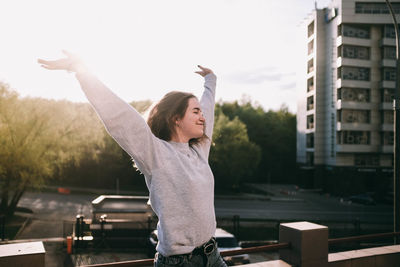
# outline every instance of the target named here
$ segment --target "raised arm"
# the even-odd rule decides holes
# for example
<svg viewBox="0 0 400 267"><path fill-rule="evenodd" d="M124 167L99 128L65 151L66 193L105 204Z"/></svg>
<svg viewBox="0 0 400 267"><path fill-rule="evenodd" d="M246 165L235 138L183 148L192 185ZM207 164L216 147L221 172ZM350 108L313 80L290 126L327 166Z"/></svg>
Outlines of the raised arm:
<svg viewBox="0 0 400 267"><path fill-rule="evenodd" d="M206 129L205 134L209 139L202 143L201 146L207 158L208 157L211 144L214 124L215 97L216 85L216 75L209 69L200 66L198 67L202 70L195 73L197 73L204 77L205 80L204 85L204 91L201 97L200 102L203 114L206 120Z"/></svg>
<svg viewBox="0 0 400 267"><path fill-rule="evenodd" d="M59 60L49 61L40 59L38 61L44 68L52 70L66 70L74 72L84 92L100 118L104 124L108 132L116 141L135 161L140 170L146 175L151 175L151 171L157 163L155 156L160 154L158 150L162 148L161 140L155 137L141 115L130 105L118 97L93 75L87 69L81 61L75 56L65 51L67 57Z"/></svg>

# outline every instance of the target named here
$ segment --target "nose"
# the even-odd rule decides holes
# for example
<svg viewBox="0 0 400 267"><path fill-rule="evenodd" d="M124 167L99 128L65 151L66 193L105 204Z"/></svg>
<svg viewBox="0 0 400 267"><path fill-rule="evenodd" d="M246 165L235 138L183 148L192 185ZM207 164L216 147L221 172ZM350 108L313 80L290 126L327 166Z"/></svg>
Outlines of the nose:
<svg viewBox="0 0 400 267"><path fill-rule="evenodd" d="M203 122L205 122L205 118L202 112L200 116L200 121Z"/></svg>

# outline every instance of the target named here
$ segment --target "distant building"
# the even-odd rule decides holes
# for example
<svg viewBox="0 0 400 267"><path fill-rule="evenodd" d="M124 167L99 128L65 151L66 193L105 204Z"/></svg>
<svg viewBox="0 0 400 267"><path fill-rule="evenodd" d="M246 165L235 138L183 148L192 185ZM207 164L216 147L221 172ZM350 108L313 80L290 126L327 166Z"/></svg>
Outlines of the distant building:
<svg viewBox="0 0 400 267"><path fill-rule="evenodd" d="M391 183L393 160L393 98L396 78L395 69L395 34L391 16L384 0L379 1L333 0L327 8L313 10L302 26L304 57L302 73L299 77L297 123L297 158L303 183L316 187L326 188L337 191L368 191L377 186L387 186ZM400 23L400 2L391 1L397 15L397 19Z"/></svg>

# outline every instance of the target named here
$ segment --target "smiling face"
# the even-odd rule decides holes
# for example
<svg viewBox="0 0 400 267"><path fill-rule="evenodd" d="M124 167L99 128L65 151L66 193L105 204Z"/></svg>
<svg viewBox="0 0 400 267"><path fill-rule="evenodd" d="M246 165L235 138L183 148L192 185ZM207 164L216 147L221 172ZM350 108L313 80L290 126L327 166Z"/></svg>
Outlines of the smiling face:
<svg viewBox="0 0 400 267"><path fill-rule="evenodd" d="M184 117L176 120L176 129L175 127L176 136L179 142L187 142L191 139L198 138L202 137L204 133L205 123L205 119L201 110L200 104L197 98L193 97L188 100L188 105Z"/></svg>

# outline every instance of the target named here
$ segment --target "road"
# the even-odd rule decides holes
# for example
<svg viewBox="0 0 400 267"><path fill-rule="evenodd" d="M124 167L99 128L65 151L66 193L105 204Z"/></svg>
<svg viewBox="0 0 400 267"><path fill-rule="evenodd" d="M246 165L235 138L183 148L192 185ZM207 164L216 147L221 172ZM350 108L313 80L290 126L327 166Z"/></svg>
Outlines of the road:
<svg viewBox="0 0 400 267"><path fill-rule="evenodd" d="M276 194L270 201L256 199L248 196L234 197L216 197L215 202L216 213L217 217L232 217L237 214L242 218L269 219L270 220L298 220L319 221L352 222L358 220L363 223L384 224L388 224L392 223L393 217L393 211L391 205L381 205L367 206L359 204L352 204L345 202L341 202L338 198L328 197L314 193L306 192L296 192L295 194L283 195ZM33 193L29 192L24 195L19 204L20 206L29 208L33 210L32 222L26 231L22 232L18 238L38 238L59 237L63 236L63 221L74 221L77 214L82 214L87 218L91 218L91 201L98 196L91 194L74 194L66 195L55 193ZM46 227L46 223L50 221L54 223L52 228ZM46 228L44 233L42 228Z"/></svg>
<svg viewBox="0 0 400 267"><path fill-rule="evenodd" d="M97 196L91 195L78 195L76 194L66 195L55 193L38 193L26 192L20 201L19 206L28 208L33 211L32 217L32 222L27 227L17 238L20 239L45 238L63 237L64 225L64 221L74 221L77 214L83 214L87 218L91 218L91 201ZM51 223L51 227L49 227L49 222Z"/></svg>
<svg viewBox="0 0 400 267"><path fill-rule="evenodd" d="M297 201L265 201L249 200L245 201L241 200L228 200L216 200L215 204L217 216L226 217L238 215L242 218L271 219L272 220L298 220L321 221L348 222L353 222L357 219L365 223L391 223L393 219L393 213L392 208L388 205L382 205L368 206L357 204L341 203L339 200L334 203L322 203L319 201L311 201L307 200Z"/></svg>

